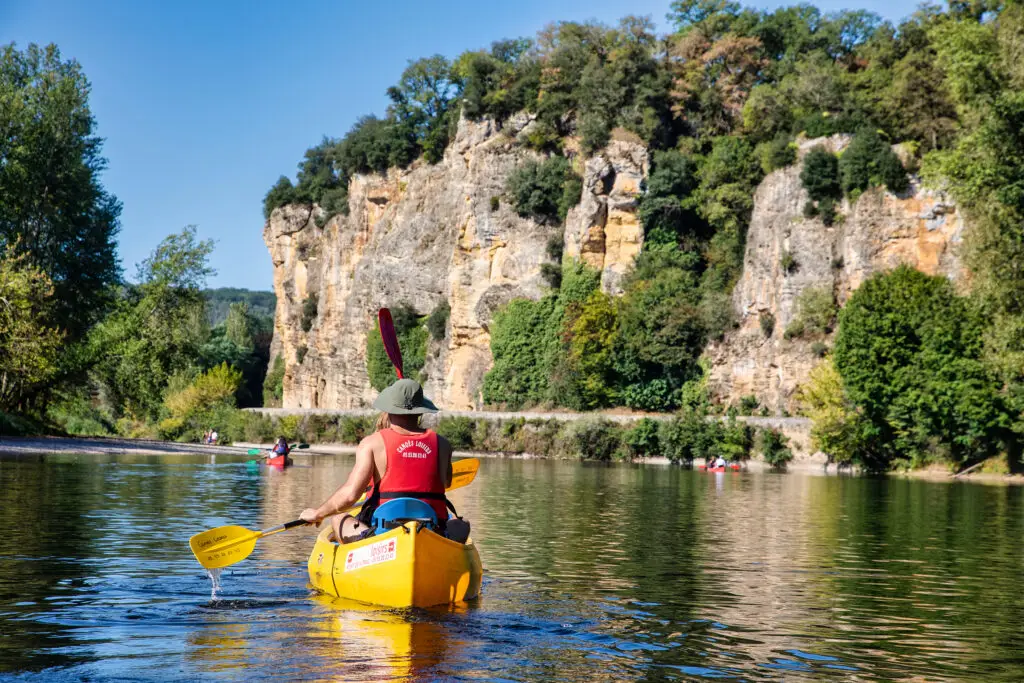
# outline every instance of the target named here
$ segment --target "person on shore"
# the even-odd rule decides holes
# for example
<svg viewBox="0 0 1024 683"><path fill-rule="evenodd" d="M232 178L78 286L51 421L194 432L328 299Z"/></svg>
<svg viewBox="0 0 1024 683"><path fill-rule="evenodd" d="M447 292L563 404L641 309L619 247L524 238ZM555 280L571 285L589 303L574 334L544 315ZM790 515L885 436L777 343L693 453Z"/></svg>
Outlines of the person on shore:
<svg viewBox="0 0 1024 683"><path fill-rule="evenodd" d="M210 430L206 430L202 438L202 442L205 446L205 444L209 444L210 440Z"/></svg>
<svg viewBox="0 0 1024 683"><path fill-rule="evenodd" d="M414 380L406 378L397 381L382 392L373 403L373 407L381 412L377 422L377 431L363 439L357 447L356 461L348 478L320 507L304 509L300 514L301 519L317 526L326 518L330 517L335 539L344 544L358 540L369 534L372 515L382 500L406 497L421 499L432 507L444 532L446 524L461 537L463 521L455 519L448 521L448 506L445 491L452 481L451 446L445 438L420 425L421 415L438 411L432 402L423 395L422 387ZM338 513L350 507L357 501L369 484L373 488L361 510L356 516Z"/></svg>
<svg viewBox="0 0 1024 683"><path fill-rule="evenodd" d="M210 437L210 444L217 445L219 436L217 432L214 428L211 428Z"/></svg>

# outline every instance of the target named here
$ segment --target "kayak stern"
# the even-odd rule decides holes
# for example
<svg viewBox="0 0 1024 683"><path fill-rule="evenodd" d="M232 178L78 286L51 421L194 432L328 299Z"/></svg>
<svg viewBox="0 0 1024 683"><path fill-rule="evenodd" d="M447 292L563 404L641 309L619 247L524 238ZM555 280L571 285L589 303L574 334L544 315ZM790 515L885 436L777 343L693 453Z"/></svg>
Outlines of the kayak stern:
<svg viewBox="0 0 1024 683"><path fill-rule="evenodd" d="M477 549L471 540L465 544L457 543L435 533L416 522L409 522L402 526L357 542L341 545L328 540L331 530L327 527L319 534L308 562L310 582L316 590L338 597L391 607L423 607L462 602L478 596L482 577L482 567Z"/></svg>

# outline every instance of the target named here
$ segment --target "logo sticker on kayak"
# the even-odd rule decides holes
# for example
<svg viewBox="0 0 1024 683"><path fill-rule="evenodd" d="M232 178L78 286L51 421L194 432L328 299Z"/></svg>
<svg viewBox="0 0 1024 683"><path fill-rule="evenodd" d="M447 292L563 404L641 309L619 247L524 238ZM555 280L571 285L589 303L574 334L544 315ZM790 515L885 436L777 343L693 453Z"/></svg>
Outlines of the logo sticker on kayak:
<svg viewBox="0 0 1024 683"><path fill-rule="evenodd" d="M371 544L362 548L348 551L344 571L346 572L396 559L396 550L397 544L396 539L390 539Z"/></svg>

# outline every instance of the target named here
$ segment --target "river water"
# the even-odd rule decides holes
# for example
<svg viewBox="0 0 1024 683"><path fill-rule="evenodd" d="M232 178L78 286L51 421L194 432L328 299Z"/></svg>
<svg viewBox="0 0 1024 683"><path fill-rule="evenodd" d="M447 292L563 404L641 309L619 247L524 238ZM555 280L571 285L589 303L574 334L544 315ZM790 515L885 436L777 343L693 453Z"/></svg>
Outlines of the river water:
<svg viewBox="0 0 1024 683"><path fill-rule="evenodd" d="M350 457L299 456L299 465L284 472L246 465L244 457L32 456L0 460L0 678L22 680L488 680L514 681L824 680L1024 680L1024 505L1021 488L952 483L747 473L708 474L658 466L603 465L531 460L483 460L476 482L451 497L471 522L485 568L482 598L464 607L409 612L387 611L319 597L308 588L305 564L315 532L307 527L264 539L249 559L223 571L216 601L211 599L211 581L188 551L188 536L223 523L262 529L292 519L308 503L318 503L347 475Z"/></svg>

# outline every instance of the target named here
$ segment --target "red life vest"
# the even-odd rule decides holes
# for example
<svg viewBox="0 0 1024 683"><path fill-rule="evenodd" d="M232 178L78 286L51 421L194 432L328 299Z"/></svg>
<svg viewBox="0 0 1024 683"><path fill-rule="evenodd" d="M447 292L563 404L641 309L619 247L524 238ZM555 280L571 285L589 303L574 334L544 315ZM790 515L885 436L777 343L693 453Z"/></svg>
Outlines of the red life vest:
<svg viewBox="0 0 1024 683"><path fill-rule="evenodd" d="M431 505L442 524L448 517L445 493L445 485L439 471L439 452L437 435L432 429L416 435L402 434L390 429L380 431L386 447L386 469L379 484L371 494L381 500L405 497L417 498Z"/></svg>

